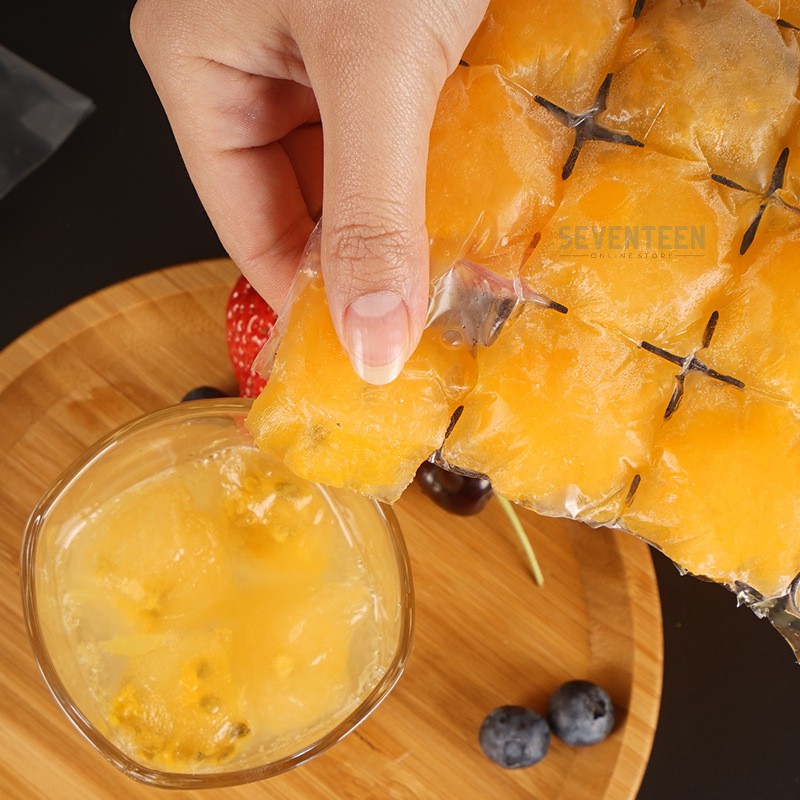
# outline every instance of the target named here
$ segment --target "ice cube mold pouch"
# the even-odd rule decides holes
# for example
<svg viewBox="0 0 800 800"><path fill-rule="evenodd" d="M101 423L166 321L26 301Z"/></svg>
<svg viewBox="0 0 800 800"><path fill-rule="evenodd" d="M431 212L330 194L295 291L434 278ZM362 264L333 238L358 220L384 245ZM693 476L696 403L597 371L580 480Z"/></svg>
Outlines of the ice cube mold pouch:
<svg viewBox="0 0 800 800"><path fill-rule="evenodd" d="M456 469L488 475L498 493L539 512L622 528L660 548L683 569L726 585L759 614L770 616L793 645L797 645L796 577L800 571L800 285L800 101L800 3L733 0L578 0L568 3L495 0L441 95L430 141L426 217L431 242L431 305L425 336L399 379L384 387L367 386L354 375L327 316L317 240L311 240L289 309L263 362L270 381L248 419L256 438L305 478L351 488L389 502L399 497L421 461L432 456Z"/></svg>

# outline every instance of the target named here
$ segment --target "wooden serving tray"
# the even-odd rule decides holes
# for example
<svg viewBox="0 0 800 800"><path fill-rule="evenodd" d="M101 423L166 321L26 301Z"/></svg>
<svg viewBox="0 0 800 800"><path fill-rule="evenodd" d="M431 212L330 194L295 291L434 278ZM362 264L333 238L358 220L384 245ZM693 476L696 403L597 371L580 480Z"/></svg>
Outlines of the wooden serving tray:
<svg viewBox="0 0 800 800"><path fill-rule="evenodd" d="M650 751L658 714L663 656L659 598L648 546L630 536L520 512L545 573L546 585L537 589L508 522L495 500L475 517L449 516L412 486L395 507L411 554L416 594L416 636L408 669L393 693L359 730L315 761L274 779L231 789L169 792L170 798L322 800L332 798L507 800L518 798L625 800L635 797ZM235 392L224 341L224 304L237 272L228 261L209 261L155 272L105 290L74 304L24 335L0 354L0 681L0 797L23 800L62 798L150 798L167 795L123 776L81 739L48 694L30 653L21 610L18 561L21 532L32 507L50 482L86 447L124 421L176 402L192 387L205 383ZM485 713L501 704L527 704L544 713L549 695L564 680L580 677L595 680L608 689L618 709L619 725L609 740L590 748L572 749L555 740L546 759L534 768L506 771L488 761L478 747L477 732Z"/></svg>

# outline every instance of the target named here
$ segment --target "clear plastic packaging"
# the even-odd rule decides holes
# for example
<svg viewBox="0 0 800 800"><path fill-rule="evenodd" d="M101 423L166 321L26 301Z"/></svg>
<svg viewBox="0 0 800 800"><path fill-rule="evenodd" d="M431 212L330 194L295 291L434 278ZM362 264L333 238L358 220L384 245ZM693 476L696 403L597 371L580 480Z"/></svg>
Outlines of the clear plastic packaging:
<svg viewBox="0 0 800 800"><path fill-rule="evenodd" d="M327 319L318 238L312 239L291 301L264 360L272 376L248 421L257 438L308 479L347 487L392 503L412 480L419 462L431 458L453 469L488 476L496 492L540 513L625 529L666 553L683 570L724 584L757 613L767 617L798 647L796 577L800 572L800 327L800 291L793 277L800 238L800 209L794 201L800 105L795 97L800 69L797 33L742 0L632 4L587 3L577 5L603 6L614 29L614 45L593 59L564 44L564 58L593 68L563 71L557 87L539 52L529 4L494 3L486 19L528 31L530 45L504 43L501 27L485 23L448 85L451 94L433 128L428 190L432 262L431 300L426 332L406 371L389 387L369 387L356 379ZM530 167L527 137L494 148L485 143L503 136L498 107L506 108L506 131L516 129L526 108L546 109L575 143L570 150L557 133L551 138L558 158L540 187L535 215L520 213L519 195L509 189ZM514 103L497 103L498 92L508 92ZM469 174L469 186L448 176Z"/></svg>
<svg viewBox="0 0 800 800"><path fill-rule="evenodd" d="M22 179L51 156L75 128L94 108L92 101L0 45L0 199Z"/></svg>

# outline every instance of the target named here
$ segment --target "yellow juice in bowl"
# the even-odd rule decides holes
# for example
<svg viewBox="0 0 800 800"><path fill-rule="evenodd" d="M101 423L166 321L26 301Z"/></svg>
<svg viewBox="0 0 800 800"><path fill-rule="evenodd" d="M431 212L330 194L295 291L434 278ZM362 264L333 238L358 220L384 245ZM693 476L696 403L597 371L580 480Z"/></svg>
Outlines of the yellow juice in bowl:
<svg viewBox="0 0 800 800"><path fill-rule="evenodd" d="M410 645L410 587L405 550L390 512L352 493L331 491L299 479L253 445L242 423L247 408L218 402L189 404L139 424L139 432L116 434L46 497L32 519L24 547L23 578L31 636L45 679L70 718L107 757L135 778L170 786L220 785L265 777L300 763L335 742L369 713L399 677Z"/></svg>

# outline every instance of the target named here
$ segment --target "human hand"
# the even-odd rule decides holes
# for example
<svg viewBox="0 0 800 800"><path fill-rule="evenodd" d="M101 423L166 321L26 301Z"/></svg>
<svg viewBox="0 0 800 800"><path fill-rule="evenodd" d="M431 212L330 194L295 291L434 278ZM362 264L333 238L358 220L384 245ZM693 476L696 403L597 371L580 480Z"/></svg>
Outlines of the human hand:
<svg viewBox="0 0 800 800"><path fill-rule="evenodd" d="M193 183L227 251L259 293L277 310L283 304L315 221L322 215L322 267L334 326L359 376L375 384L393 381L417 343L425 324L428 295L428 241L425 225L425 180L429 137L439 92L484 15L487 0L198 0L138 0L132 19L133 38L164 106Z"/></svg>

